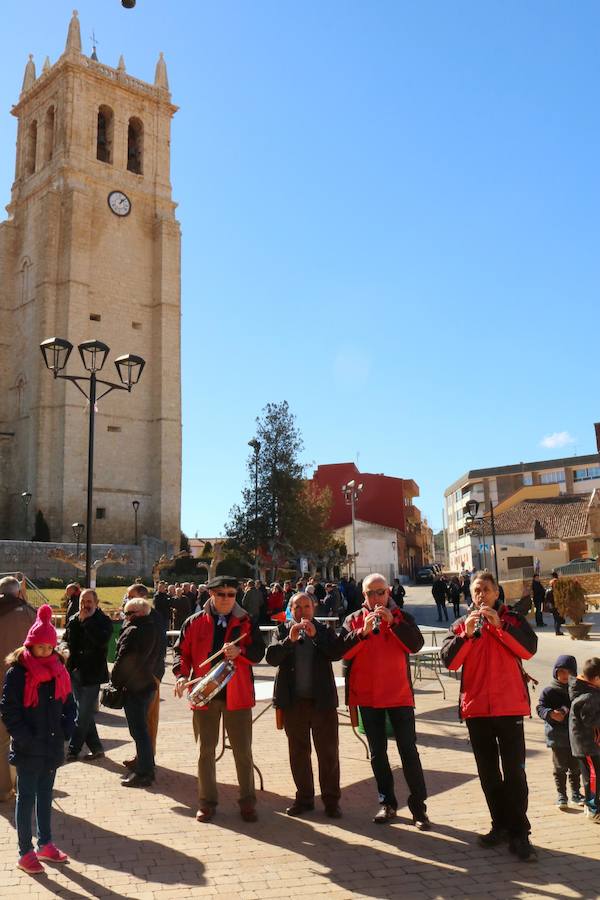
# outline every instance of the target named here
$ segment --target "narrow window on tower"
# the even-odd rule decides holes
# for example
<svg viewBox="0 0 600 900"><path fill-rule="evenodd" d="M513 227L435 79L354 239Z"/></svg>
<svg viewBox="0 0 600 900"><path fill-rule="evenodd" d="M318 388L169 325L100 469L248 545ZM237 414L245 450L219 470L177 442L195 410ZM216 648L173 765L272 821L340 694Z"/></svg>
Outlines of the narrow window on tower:
<svg viewBox="0 0 600 900"><path fill-rule="evenodd" d="M25 174L30 175L34 173L36 168L37 140L37 120L30 123L28 130L25 167Z"/></svg>
<svg viewBox="0 0 600 900"><path fill-rule="evenodd" d="M128 145L127 168L130 171L137 174L142 174L143 170L143 123L137 118L130 118L128 128Z"/></svg>
<svg viewBox="0 0 600 900"><path fill-rule="evenodd" d="M97 145L96 156L98 160L112 165L113 123L113 113L109 106L100 106L98 111L97 124Z"/></svg>
<svg viewBox="0 0 600 900"><path fill-rule="evenodd" d="M44 126L44 163L50 162L53 156L54 140L55 118L55 110L54 106L50 106L47 111L46 114Z"/></svg>

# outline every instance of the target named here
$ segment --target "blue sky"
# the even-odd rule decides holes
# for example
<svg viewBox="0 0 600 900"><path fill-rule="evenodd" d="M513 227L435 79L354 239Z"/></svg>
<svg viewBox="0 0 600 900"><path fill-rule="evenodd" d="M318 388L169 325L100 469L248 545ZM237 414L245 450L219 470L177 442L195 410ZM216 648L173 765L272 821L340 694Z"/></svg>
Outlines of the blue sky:
<svg viewBox="0 0 600 900"><path fill-rule="evenodd" d="M357 461L362 470L415 479L421 488L420 508L440 527L443 489L468 468L595 452L592 422L599 418L597 333L599 272L600 6L595 2L374 0L180 1L138 0L136 10L123 10L118 0L82 0L78 4L86 53L95 28L99 59L114 66L123 52L129 73L152 81L158 51L165 52L173 100L179 107L172 134L172 181L182 228L183 419L184 465L182 524L188 534L217 535L239 495L255 416L268 401L288 400L304 437L306 463ZM17 98L28 52L33 52L39 70L47 53L53 62L62 51L73 2L26 0L2 6L0 98L0 193L6 204L14 172L15 123L8 111Z"/></svg>

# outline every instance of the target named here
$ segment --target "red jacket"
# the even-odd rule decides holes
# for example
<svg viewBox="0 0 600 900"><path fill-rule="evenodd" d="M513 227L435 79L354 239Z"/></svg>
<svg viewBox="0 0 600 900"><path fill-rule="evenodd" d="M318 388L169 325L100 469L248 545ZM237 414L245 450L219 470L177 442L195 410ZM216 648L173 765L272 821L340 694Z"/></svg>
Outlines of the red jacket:
<svg viewBox="0 0 600 900"><path fill-rule="evenodd" d="M243 634L242 640L237 643L242 653L233 661L236 672L226 686L227 709L232 710L249 708L255 705L253 676L251 666L259 662L264 657L265 647L258 625L254 625L243 609L236 604L227 625L224 642L228 642ZM184 624L174 649L175 659L172 672L177 676L182 675L191 679L207 674L213 666L219 663L224 657L217 658L210 663L201 665L210 656L213 645L215 621L207 605L203 610L188 618ZM200 707L190 704L190 708L207 709Z"/></svg>
<svg viewBox="0 0 600 900"><path fill-rule="evenodd" d="M362 630L365 616L371 611L368 607L363 607L346 618L340 635L346 642L349 648L342 657L350 663L346 671L347 689L347 701L350 706L362 706L380 708L407 706L414 707L414 698L410 673L409 654L423 647L424 639L412 616L402 611L391 600L389 607L394 619L392 626L382 620L378 634L371 633L363 639Z"/></svg>
<svg viewBox="0 0 600 900"><path fill-rule="evenodd" d="M449 670L458 670L462 665L462 675L460 697L460 718L530 715L529 696L520 660L532 658L537 648L537 637L524 617L498 602L495 607L501 621L501 627L497 628L486 622L481 629L481 636L477 638L466 637L465 616L455 621L441 648L441 659Z"/></svg>

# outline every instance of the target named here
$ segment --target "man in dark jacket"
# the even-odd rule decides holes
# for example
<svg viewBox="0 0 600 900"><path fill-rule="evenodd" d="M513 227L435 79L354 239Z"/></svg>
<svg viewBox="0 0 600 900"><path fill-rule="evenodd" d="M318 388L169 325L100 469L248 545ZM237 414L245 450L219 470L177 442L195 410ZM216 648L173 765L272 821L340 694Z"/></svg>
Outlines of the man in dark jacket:
<svg viewBox="0 0 600 900"><path fill-rule="evenodd" d="M526 756L523 717L530 714L530 704L521 661L531 658L537 649L537 636L522 616L499 603L499 592L494 576L486 571L477 574L472 585L473 605L466 616L454 621L441 649L441 660L452 672L462 668L460 700L460 715L466 722L481 784L492 819L491 831L477 838L481 846L490 847L509 840L509 850L523 860L536 860L536 853L529 841L530 824L527 817L528 789L525 768Z"/></svg>
<svg viewBox="0 0 600 900"><path fill-rule="evenodd" d="M124 708L130 732L136 744L136 766L133 772L125 776L121 783L128 787L149 787L154 780L154 756L147 721L148 709L157 692L155 673L160 646L158 630L149 615L151 607L147 599L131 599L125 603L125 623L117 644L117 655L110 679L114 685L125 689Z"/></svg>
<svg viewBox="0 0 600 900"><path fill-rule="evenodd" d="M95 721L95 713L100 685L108 681L107 654L109 641L112 635L112 620L99 609L97 592L92 589L86 589L79 596L79 612L72 616L67 623L63 644L69 649L67 668L71 675L72 690L77 706L77 716L74 733L70 741L67 756L68 761L76 761L85 743L89 751L84 758L91 760L104 756Z"/></svg>
<svg viewBox="0 0 600 900"><path fill-rule="evenodd" d="M403 774L409 788L408 805L413 817L413 823L420 830L430 830L431 826L426 809L427 792L416 740L414 708L414 696L410 674L409 654L423 647L423 637L413 617L396 606L390 598L390 589L384 576L374 572L363 580L364 606L346 618L340 634L345 646L347 697L349 706L359 708L370 749L371 763L377 786L380 808L374 818L374 823L383 824L396 817L398 806L387 751L386 718L391 724L402 763Z"/></svg>
<svg viewBox="0 0 600 900"><path fill-rule="evenodd" d="M283 712L283 722L288 740L290 764L296 788L296 800L286 811L289 816L297 816L314 809L314 781L311 760L311 732L318 760L321 795L327 816L338 819L341 815L339 801L341 797L337 706L338 702L337 691L331 662L340 659L344 651L344 645L330 628L314 620L315 609L313 599L309 594L297 593L290 599L292 621L280 624L266 653L267 664L278 667L274 685L274 707Z"/></svg>
<svg viewBox="0 0 600 900"><path fill-rule="evenodd" d="M569 736L572 753L578 759L585 791L585 814L596 824L600 824L600 658L593 657L584 662L581 675L569 681L569 694L571 701L571 707L569 715Z"/></svg>
<svg viewBox="0 0 600 900"><path fill-rule="evenodd" d="M570 702L569 693L569 678L577 676L577 663L575 657L568 655L560 655L553 666L553 681L541 691L537 707L537 714L545 723L544 727L547 746L552 750L554 778L557 791L557 807L562 810L568 810L567 789L567 775L569 775L572 802L577 805L583 805L584 799L580 794L580 772L578 763L571 751L568 728Z"/></svg>
<svg viewBox="0 0 600 900"><path fill-rule="evenodd" d="M546 627L543 618L543 607L545 599L545 590L539 579L539 575L537 574L533 576L531 587L531 598L532 598L535 610L535 619L537 627Z"/></svg>
<svg viewBox="0 0 600 900"><path fill-rule="evenodd" d="M167 583L164 581L160 581L157 586L153 599L154 608L161 617L163 621L165 631L170 628L171 616L171 598L167 591Z"/></svg>
<svg viewBox="0 0 600 900"><path fill-rule="evenodd" d="M445 580L442 576L437 576L433 582L431 590L437 609L438 617L437 621L442 623L442 617L444 617L445 621L448 621L448 615L446 606L447 590L447 584Z"/></svg>

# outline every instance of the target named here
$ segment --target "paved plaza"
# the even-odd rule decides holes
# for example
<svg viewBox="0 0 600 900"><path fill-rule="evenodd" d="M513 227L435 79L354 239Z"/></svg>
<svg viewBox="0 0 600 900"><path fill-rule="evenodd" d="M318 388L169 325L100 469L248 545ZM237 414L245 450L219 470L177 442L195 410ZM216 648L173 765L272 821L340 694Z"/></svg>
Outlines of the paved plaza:
<svg viewBox="0 0 600 900"><path fill-rule="evenodd" d="M322 896L415 899L463 897L479 898L598 898L600 894L600 827L587 822L579 808L557 812L549 752L544 745L542 723L536 718L526 722L532 841L539 851L538 863L520 863L505 849L485 850L476 846L474 835L490 826L464 727L456 720L458 681L445 674L446 701L436 681L424 680L416 683L417 722L420 751L429 791L428 810L435 828L428 834L413 829L406 805L406 788L399 768L395 769L400 806L397 822L383 827L371 823L378 806L370 767L364 749L348 727L341 727L342 820L327 820L320 807L302 819L289 819L283 811L293 797L285 734L276 730L272 708L255 724L254 757L264 776L264 791L259 792L259 823L246 825L239 817L233 755L227 751L217 767L222 787L217 815L211 824L198 824L194 817L196 807L195 748L187 704L172 697L173 678L169 671L163 683L156 783L150 791L121 788L122 760L133 754L123 712L102 711L98 721L108 757L93 763L78 762L61 768L57 777L53 816L54 840L72 857L69 866L47 866L44 876L32 877L15 869L17 853L11 804L0 804L0 897L139 898L150 900L203 897L262 898ZM543 683L549 678L552 660L561 652L573 652L579 662L600 652L600 633L589 644L556 637L549 626L540 639L540 654L526 668ZM422 623L433 624L434 611L428 588L410 589L406 602ZM273 671L263 664L257 670L258 682L272 677ZM390 748L392 761L398 760L396 748Z"/></svg>

